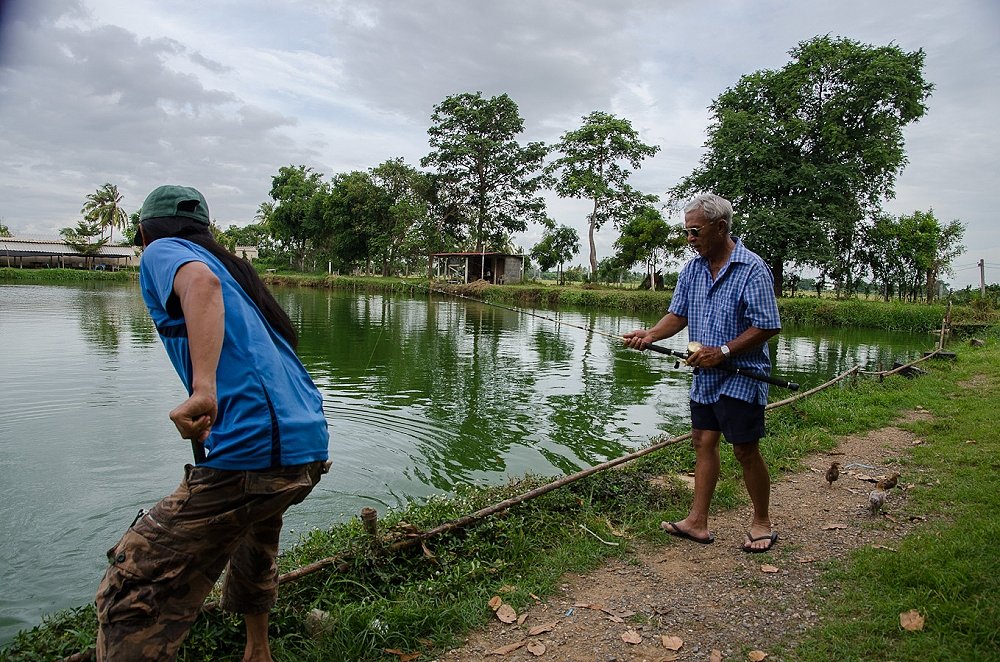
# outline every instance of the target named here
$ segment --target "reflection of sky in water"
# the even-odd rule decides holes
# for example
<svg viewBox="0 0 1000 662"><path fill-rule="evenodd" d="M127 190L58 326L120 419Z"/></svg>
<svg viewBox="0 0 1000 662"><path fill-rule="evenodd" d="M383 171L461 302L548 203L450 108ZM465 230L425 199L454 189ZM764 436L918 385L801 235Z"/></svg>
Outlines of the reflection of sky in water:
<svg viewBox="0 0 1000 662"><path fill-rule="evenodd" d="M509 310L436 296L405 298L286 288L276 294L301 330L300 356L324 393L334 467L311 497L288 513L283 543L292 543L304 529L343 521L368 504L380 510L451 489L458 483L496 483L528 473L551 475L571 472L646 445L652 437L686 430L689 371L667 357L625 350L617 340L574 327L585 327L615 335L656 322L660 315L607 316L590 311L538 312L563 324ZM38 621L41 613L90 602L105 563L104 552L116 541L140 507L148 507L175 487L190 456L190 445L179 439L166 414L185 394L156 336L135 286L95 285L82 286L0 286L0 476L0 573L10 579L0 600L0 642ZM914 357L930 344L925 337L883 333L789 330L772 343L779 373L811 387L859 362L869 367ZM661 340L662 345L681 350L687 338Z"/></svg>

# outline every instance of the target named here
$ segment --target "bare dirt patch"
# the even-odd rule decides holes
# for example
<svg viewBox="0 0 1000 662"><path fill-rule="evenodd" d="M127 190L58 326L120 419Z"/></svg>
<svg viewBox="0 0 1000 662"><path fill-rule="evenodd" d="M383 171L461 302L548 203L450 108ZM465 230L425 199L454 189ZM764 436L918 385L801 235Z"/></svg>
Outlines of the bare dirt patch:
<svg viewBox="0 0 1000 662"><path fill-rule="evenodd" d="M906 473L899 463L901 455L922 440L899 427L890 427L841 440L836 451L807 458L803 472L782 476L772 487L772 522L781 537L770 554L745 554L740 549L751 515L749 506L713 515L710 525L717 541L708 546L664 536L663 544L637 547L634 562L613 561L589 574L565 576L559 594L540 601L520 615L520 623L505 624L498 620L470 636L464 646L445 653L440 660L527 660L544 659L574 662L708 660L715 649L727 660L746 659L749 651L794 646L801 633L819 623L808 596L817 587L827 561L839 559L860 546L872 545L894 550L900 538L925 518L908 510L908 491L930 482L924 476ZM884 515L873 517L868 508L868 495L877 479L897 470L902 473L898 487L890 492ZM823 475L833 460L842 463L841 478L829 487ZM905 415L900 423L931 417L920 408ZM663 637L678 637L684 644L676 651L665 647ZM549 630L531 635L531 629L548 624ZM772 652L769 660L782 659Z"/></svg>

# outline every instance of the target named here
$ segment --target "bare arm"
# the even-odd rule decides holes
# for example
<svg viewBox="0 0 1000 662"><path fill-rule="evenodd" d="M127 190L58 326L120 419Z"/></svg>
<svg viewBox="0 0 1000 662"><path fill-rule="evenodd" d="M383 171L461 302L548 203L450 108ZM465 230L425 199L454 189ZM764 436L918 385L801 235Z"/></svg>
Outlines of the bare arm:
<svg viewBox="0 0 1000 662"><path fill-rule="evenodd" d="M642 350L655 341L673 336L687 326L687 318L668 312L658 323L649 329L634 330L623 335L623 342L630 348Z"/></svg>
<svg viewBox="0 0 1000 662"><path fill-rule="evenodd" d="M224 336L225 315L220 282L213 272L202 262L190 262L183 265L175 274L173 289L180 303L187 327L192 371L192 391L191 396L170 412L170 417L183 438L204 443L218 414L216 380L216 373Z"/></svg>

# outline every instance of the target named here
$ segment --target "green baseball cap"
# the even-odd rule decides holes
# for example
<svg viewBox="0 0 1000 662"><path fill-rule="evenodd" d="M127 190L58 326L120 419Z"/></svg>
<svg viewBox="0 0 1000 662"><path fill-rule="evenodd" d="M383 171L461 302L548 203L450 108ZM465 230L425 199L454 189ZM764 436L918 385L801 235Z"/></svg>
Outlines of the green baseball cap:
<svg viewBox="0 0 1000 662"><path fill-rule="evenodd" d="M153 190L145 199L141 207L139 222L152 218L173 217L182 217L191 219L206 226L210 224L209 209L204 197L196 188L176 185L163 185ZM136 232L135 245L142 245L140 233Z"/></svg>

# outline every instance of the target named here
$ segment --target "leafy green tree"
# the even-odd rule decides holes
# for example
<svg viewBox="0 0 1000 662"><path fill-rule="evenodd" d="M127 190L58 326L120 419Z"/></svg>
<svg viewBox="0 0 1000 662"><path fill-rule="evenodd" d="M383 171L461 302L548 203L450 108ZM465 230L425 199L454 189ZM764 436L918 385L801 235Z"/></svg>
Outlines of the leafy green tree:
<svg viewBox="0 0 1000 662"><path fill-rule="evenodd" d="M217 238L219 242L231 251L235 252L237 246L251 246L257 248L261 256L270 256L274 251L273 243L268 226L264 223L260 222L242 226L232 225L220 232Z"/></svg>
<svg viewBox="0 0 1000 662"><path fill-rule="evenodd" d="M558 267L557 274L559 282L563 284L563 264L570 259L580 250L580 243L579 236L576 230L570 227L563 225L557 227L551 222L544 232L542 238L531 250L531 258L537 262L540 269L544 272L554 267Z"/></svg>
<svg viewBox="0 0 1000 662"><path fill-rule="evenodd" d="M923 116L932 86L923 79L924 51L905 52L895 45L876 47L845 39L822 36L803 42L789 52L793 60L779 71L763 70L742 77L735 86L723 92L710 107L714 117L701 164L669 193L676 200L701 191L713 191L731 200L740 214L735 228L749 246L770 264L779 293L786 262L813 265L829 271L834 278L849 278L859 257L857 226L863 217L877 215L882 200L893 197L895 180L906 162L902 128Z"/></svg>
<svg viewBox="0 0 1000 662"><path fill-rule="evenodd" d="M424 257L433 251L434 238L425 232L432 226L424 222L429 219L429 205L425 193L428 189L427 176L404 162L402 157L386 161L370 170L373 182L384 199L384 209L385 217L380 224L381 232L371 238L371 247L374 257L382 263L382 276L388 276L398 260L403 259L411 261L419 255Z"/></svg>
<svg viewBox="0 0 1000 662"><path fill-rule="evenodd" d="M66 243L83 256L88 267L93 265L95 256L99 253L102 247L108 243L109 239L103 236L102 227L98 221L90 221L83 219L78 222L76 227L65 227L60 230L60 234Z"/></svg>
<svg viewBox="0 0 1000 662"><path fill-rule="evenodd" d="M546 168L549 175L558 173L555 190L562 197L592 200L592 208L588 218L589 258L592 272L596 273L598 268L594 235L608 221L618 227L631 218L638 206L656 201L657 197L642 194L631 187L628 182L631 172L625 165L638 170L643 159L654 156L660 147L643 144L629 121L601 111L595 111L582 118L584 124L578 129L566 132L553 149L561 155Z"/></svg>
<svg viewBox="0 0 1000 662"><path fill-rule="evenodd" d="M272 178L271 198L274 202L267 220L273 236L285 245L291 248L293 256L298 260L300 270L304 268L307 249L324 240L324 213L327 205L328 187L322 181L322 175L305 166L289 166L281 167L277 175Z"/></svg>
<svg viewBox="0 0 1000 662"><path fill-rule="evenodd" d="M0 237L13 237L8 227L4 224L0 222Z"/></svg>
<svg viewBox="0 0 1000 662"><path fill-rule="evenodd" d="M870 226L865 229L863 258L870 271L873 280L879 287L883 298L887 301L891 300L894 290L894 284L903 270L900 229L898 220L885 213L878 215Z"/></svg>
<svg viewBox="0 0 1000 662"><path fill-rule="evenodd" d="M633 218L622 227L621 234L615 245L617 252L615 258L617 263L628 269L638 263L643 263L646 268L646 273L652 278L658 263L674 257L682 256L687 244L686 240L677 227L670 226L655 207L647 205L639 208Z"/></svg>
<svg viewBox="0 0 1000 662"><path fill-rule="evenodd" d="M526 230L528 221L541 222L544 216L544 200L537 194L546 181L541 166L548 149L537 141L523 146L515 139L525 127L516 103L506 94L487 99L478 92L450 96L436 106L432 115L432 125L428 130L432 152L421 160L422 167L432 167L437 175L436 200L452 217L467 222L471 240L477 252L507 242L511 234Z"/></svg>
<svg viewBox="0 0 1000 662"><path fill-rule="evenodd" d="M130 245L133 243L135 236L138 232L138 228L140 216L140 210L137 210L131 214L125 227L122 231L124 245Z"/></svg>
<svg viewBox="0 0 1000 662"><path fill-rule="evenodd" d="M374 244L383 240L390 222L388 197L375 183L370 173L362 171L337 174L331 184L327 210L330 235L329 248L331 259L343 270L362 263L370 273Z"/></svg>
<svg viewBox="0 0 1000 662"><path fill-rule="evenodd" d="M81 211L87 221L98 225L102 237L106 228L108 232L108 241L112 239L114 229L118 227L124 234L129 226L129 217L127 213L121 206L122 196L115 185L106 182L102 187L87 196Z"/></svg>
<svg viewBox="0 0 1000 662"><path fill-rule="evenodd" d="M950 264L953 259L964 252L964 247L960 244L964 231L964 226L956 220L943 226L931 211L926 212L916 211L912 214L900 216L899 221L900 252L907 267L906 274L906 286L911 300L915 300L922 291L928 302L932 301L936 293L938 276L943 272L950 270Z"/></svg>

